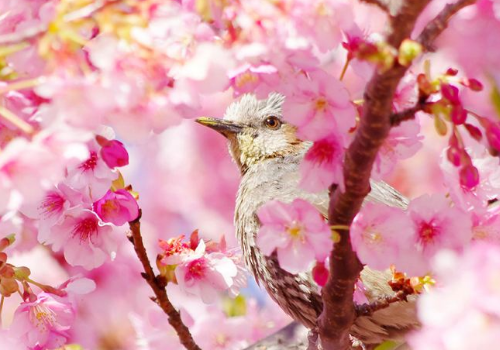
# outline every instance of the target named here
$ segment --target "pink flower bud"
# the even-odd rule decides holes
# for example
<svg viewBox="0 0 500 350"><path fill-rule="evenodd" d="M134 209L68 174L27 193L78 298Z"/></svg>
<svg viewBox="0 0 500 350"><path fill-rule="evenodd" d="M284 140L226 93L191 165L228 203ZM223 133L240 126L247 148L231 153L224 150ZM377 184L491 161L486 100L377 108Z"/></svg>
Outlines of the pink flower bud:
<svg viewBox="0 0 500 350"><path fill-rule="evenodd" d="M461 84L467 87L473 91L481 91L483 90L483 86L481 82L478 80L473 78L469 79L470 78L464 78L461 82Z"/></svg>
<svg viewBox="0 0 500 350"><path fill-rule="evenodd" d="M464 125L471 137L478 141L480 141L482 138L482 133L480 129L470 124L465 123Z"/></svg>
<svg viewBox="0 0 500 350"><path fill-rule="evenodd" d="M318 285L322 287L325 286L329 276L329 272L324 263L325 262L316 262L316 264L312 270L312 275L314 280Z"/></svg>
<svg viewBox="0 0 500 350"><path fill-rule="evenodd" d="M447 158L452 164L456 166L460 166L461 162L461 150L455 147L451 146L447 149Z"/></svg>
<svg viewBox="0 0 500 350"><path fill-rule="evenodd" d="M464 123L466 121L467 115L467 111L460 104L458 105L454 105L451 114L451 118L452 122L456 125L460 125Z"/></svg>
<svg viewBox="0 0 500 350"><path fill-rule="evenodd" d="M479 184L479 173L476 167L475 168L472 164L468 164L461 168L459 175L460 177L460 184L464 187L469 189L473 188Z"/></svg>
<svg viewBox="0 0 500 350"><path fill-rule="evenodd" d="M101 136L97 136L97 140L101 147L100 153L102 158L109 168L121 167L129 164L129 155L122 142L115 140L108 140Z"/></svg>
<svg viewBox="0 0 500 350"><path fill-rule="evenodd" d="M458 74L458 70L454 68L448 68L446 72L446 75L451 76L456 76Z"/></svg>
<svg viewBox="0 0 500 350"><path fill-rule="evenodd" d="M121 189L114 192L109 190L104 196L93 204L93 209L104 222L112 223L118 226L120 226L137 218L139 214L139 208L137 202L133 196L125 190Z"/></svg>
<svg viewBox="0 0 500 350"><path fill-rule="evenodd" d="M500 151L500 127L499 123L495 123L489 122L488 123L486 127L486 135L488 142L492 148L497 149L495 150Z"/></svg>
<svg viewBox="0 0 500 350"><path fill-rule="evenodd" d="M459 92L458 88L449 84L445 83L444 82L441 86L441 90L442 96L448 100L451 104L456 105L461 105L461 102L459 96Z"/></svg>

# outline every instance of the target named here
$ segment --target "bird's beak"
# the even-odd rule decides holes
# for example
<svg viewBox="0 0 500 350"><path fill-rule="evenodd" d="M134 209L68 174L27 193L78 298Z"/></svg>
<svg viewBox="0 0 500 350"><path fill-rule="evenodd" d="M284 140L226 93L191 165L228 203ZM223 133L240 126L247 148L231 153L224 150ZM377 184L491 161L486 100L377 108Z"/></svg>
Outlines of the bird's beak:
<svg viewBox="0 0 500 350"><path fill-rule="evenodd" d="M242 126L233 122L227 121L222 119L206 117L201 117L196 119L196 122L203 125L208 127L222 134L227 137L230 134L235 134L240 132L243 128Z"/></svg>

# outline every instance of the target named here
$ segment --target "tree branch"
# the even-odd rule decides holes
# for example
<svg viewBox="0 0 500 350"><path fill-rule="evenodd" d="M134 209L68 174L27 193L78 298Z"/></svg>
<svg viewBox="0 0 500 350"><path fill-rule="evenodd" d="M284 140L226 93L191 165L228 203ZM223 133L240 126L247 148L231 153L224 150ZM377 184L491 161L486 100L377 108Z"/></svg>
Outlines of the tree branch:
<svg viewBox="0 0 500 350"><path fill-rule="evenodd" d="M402 301L408 301L407 298L408 294L403 291L401 291L392 296L386 296L374 302L368 304L356 305L355 307L356 315L357 317L364 316L370 316L375 312L379 310L384 309L390 306L391 304Z"/></svg>
<svg viewBox="0 0 500 350"><path fill-rule="evenodd" d="M367 86L364 96L365 103L363 113L357 133L346 154L344 168L345 192L331 191L329 207L329 224L334 225L350 226L370 189L369 181L373 164L379 149L389 133L391 126L391 111L395 90L408 68L400 65L396 62L394 66L383 73L375 72ZM334 245L330 258L330 273L328 281L322 291L324 306L323 311L318 320L318 329L324 350L342 350L350 348L349 331L357 315L353 299L354 286L363 267L352 249L348 230L340 231L340 241ZM409 38L418 17L430 0L408 0L401 4L397 14L390 17L391 31L387 39L388 43L397 49L405 38ZM430 47L434 39L446 28L448 20L460 9L475 2L475 0L460 0L454 4L447 5L439 15L426 26L419 39L424 47ZM417 106L396 117L403 120L416 112L421 107ZM367 312L373 312L393 300L390 298L384 302L367 308Z"/></svg>
<svg viewBox="0 0 500 350"><path fill-rule="evenodd" d="M140 226L141 211L139 217L135 220L129 223L131 231L127 236L133 245L136 253L143 266L145 272L141 274L153 291L155 295L155 297L151 299L157 303L168 317L168 321L175 330L181 342L187 350L201 350L196 343L195 343L189 330L182 321L180 314L171 303L168 297L165 287L165 283L155 275L147 255L142 238Z"/></svg>
<svg viewBox="0 0 500 350"><path fill-rule="evenodd" d="M379 149L389 133L391 126L390 118L394 93L399 82L406 72L407 68L396 63L392 68L382 73L376 71L367 86L364 98L365 102L363 114L357 133L346 154L344 168L345 192L332 191L330 195L329 214L329 224L334 225L344 225L349 226L362 205L364 199L370 190L369 181L373 164ZM322 290L322 296L324 304L323 311L318 320L318 328L323 348L327 350L342 350L350 348L349 331L356 318L356 314L353 299L354 286L363 267L352 249L348 230L340 231L341 241L335 244L330 257L330 274L326 285ZM397 16L391 18L391 32L387 40L393 47L398 48L403 40L410 36L417 18L430 0L414 0L403 3Z"/></svg>
<svg viewBox="0 0 500 350"><path fill-rule="evenodd" d="M374 5L378 7L384 11L388 13L389 11L389 7L388 9L387 3L382 0L359 0L362 2Z"/></svg>
<svg viewBox="0 0 500 350"><path fill-rule="evenodd" d="M430 22L427 25L419 36L417 40L427 51L434 51L432 45L436 37L442 33L448 26L448 23L451 17L464 7L474 4L477 0L460 0L454 3L447 4L441 12Z"/></svg>

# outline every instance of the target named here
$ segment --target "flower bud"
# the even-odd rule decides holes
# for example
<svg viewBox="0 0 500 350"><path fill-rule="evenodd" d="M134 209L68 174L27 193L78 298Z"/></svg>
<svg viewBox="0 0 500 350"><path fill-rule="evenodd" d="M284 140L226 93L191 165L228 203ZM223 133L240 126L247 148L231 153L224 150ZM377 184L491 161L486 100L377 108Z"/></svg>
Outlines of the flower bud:
<svg viewBox="0 0 500 350"><path fill-rule="evenodd" d="M466 129L472 138L473 138L477 141L481 141L482 137L482 133L480 129L470 124L466 123L464 125Z"/></svg>
<svg viewBox="0 0 500 350"><path fill-rule="evenodd" d="M26 279L30 276L31 272L29 268L27 267L22 266L20 267L14 267L14 269L15 277L19 279Z"/></svg>
<svg viewBox="0 0 500 350"><path fill-rule="evenodd" d="M12 278L1 278L0 281L0 294L5 297L8 297L12 294L17 292L19 288L18 284L16 280Z"/></svg>
<svg viewBox="0 0 500 350"><path fill-rule="evenodd" d="M129 155L122 142L115 140L109 140L99 135L95 138L101 147L100 154L104 162L112 169L116 167L121 167L129 164Z"/></svg>
<svg viewBox="0 0 500 350"><path fill-rule="evenodd" d="M460 166L461 162L461 150L455 147L451 146L447 149L446 155L447 153L447 159L455 166Z"/></svg>
<svg viewBox="0 0 500 350"><path fill-rule="evenodd" d="M422 50L422 45L417 42L410 39L405 39L401 44L399 49L398 58L399 63L404 66L409 66L414 59L421 54Z"/></svg>
<svg viewBox="0 0 500 350"><path fill-rule="evenodd" d="M461 102L459 96L459 92L458 88L454 86L447 83L442 83L441 86L441 92L443 97L448 100L451 104L456 105L461 105Z"/></svg>
<svg viewBox="0 0 500 350"><path fill-rule="evenodd" d="M312 271L312 275L315 282L320 286L325 286L329 276L329 272L324 263L325 262L316 262L316 264L313 269Z"/></svg>
<svg viewBox="0 0 500 350"><path fill-rule="evenodd" d="M464 78L463 80L462 78L461 84L467 87L473 91L481 91L483 90L483 86L481 82L479 80L472 78Z"/></svg>
<svg viewBox="0 0 500 350"><path fill-rule="evenodd" d="M464 187L469 189L473 188L479 184L479 173L476 167L475 167L471 164L469 164L462 167L459 174L460 180L460 184Z"/></svg>
<svg viewBox="0 0 500 350"><path fill-rule="evenodd" d="M492 148L497 149L495 150L500 151L500 127L499 123L495 123L488 121L486 128L486 135L488 142Z"/></svg>
<svg viewBox="0 0 500 350"><path fill-rule="evenodd" d="M460 125L464 123L466 121L467 117L467 111L461 106L463 105L454 105L451 112L451 121L456 125Z"/></svg>

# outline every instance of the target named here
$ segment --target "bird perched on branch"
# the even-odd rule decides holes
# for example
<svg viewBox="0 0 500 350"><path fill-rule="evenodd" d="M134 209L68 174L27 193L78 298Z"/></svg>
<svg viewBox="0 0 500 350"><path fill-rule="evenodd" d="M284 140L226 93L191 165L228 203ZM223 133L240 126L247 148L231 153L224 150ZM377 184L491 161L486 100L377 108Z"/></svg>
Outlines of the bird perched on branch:
<svg viewBox="0 0 500 350"><path fill-rule="evenodd" d="M271 93L267 99L259 100L253 95L247 94L227 108L223 119L201 117L196 121L217 131L228 139L229 152L241 171L242 175L237 197L235 220L236 232L246 264L257 280L286 313L312 330L322 310L322 300L317 286L312 280L309 274L292 274L280 268L276 255L264 256L257 245L256 240L260 225L256 210L269 201L277 200L287 203L299 198L309 201L327 218L329 199L327 191L320 193L310 193L300 188L299 164L312 143L300 140L296 135L296 127L285 122L282 117L282 107L285 97L276 93ZM392 305L369 316L358 317L351 330L351 334L369 347L389 339L396 339L417 324L413 303L401 302ZM387 283L391 277L389 273L376 271L365 268L360 275L367 289L367 297L369 301L394 293ZM372 189L366 200L404 208L408 201L387 184L372 182Z"/></svg>

